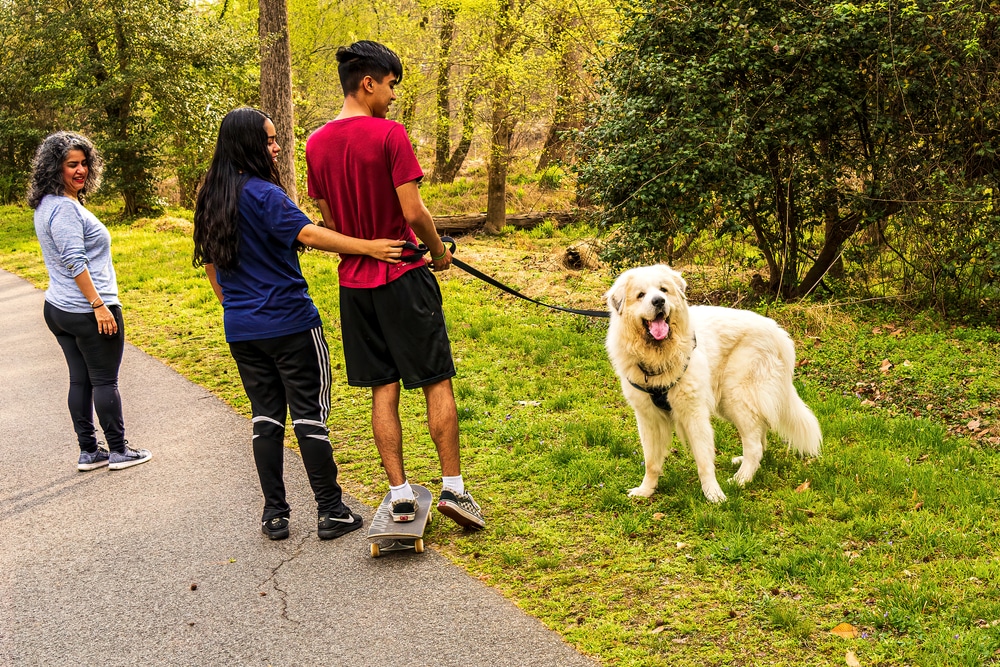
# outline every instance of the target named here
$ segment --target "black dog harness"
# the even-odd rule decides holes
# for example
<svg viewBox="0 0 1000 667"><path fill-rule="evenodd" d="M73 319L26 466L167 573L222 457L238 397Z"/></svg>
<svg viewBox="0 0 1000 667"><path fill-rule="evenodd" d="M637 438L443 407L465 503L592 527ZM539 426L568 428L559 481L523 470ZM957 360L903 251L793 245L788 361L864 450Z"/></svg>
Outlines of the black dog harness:
<svg viewBox="0 0 1000 667"><path fill-rule="evenodd" d="M652 401L655 406L667 412L671 412L672 408L668 399L668 394L669 390L676 386L683 377L690 363L691 357L689 356L688 360L685 364L681 373L675 381L668 386L664 387L655 387L651 388L642 386L629 380L630 385L639 390L650 395ZM644 381L648 382L649 377L654 377L662 373L662 371L653 373L640 364L638 364L639 369L644 373ZM697 341L696 336L693 336L694 344L692 348L692 352L697 346Z"/></svg>

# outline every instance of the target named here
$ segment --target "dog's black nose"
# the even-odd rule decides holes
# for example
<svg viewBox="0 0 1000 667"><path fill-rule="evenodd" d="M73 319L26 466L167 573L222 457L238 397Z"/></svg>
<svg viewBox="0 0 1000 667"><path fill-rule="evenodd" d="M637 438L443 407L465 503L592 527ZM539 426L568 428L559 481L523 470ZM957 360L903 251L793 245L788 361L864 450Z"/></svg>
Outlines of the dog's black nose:
<svg viewBox="0 0 1000 667"><path fill-rule="evenodd" d="M665 298L661 295L656 295L651 300L651 304L656 308L661 308L665 303Z"/></svg>

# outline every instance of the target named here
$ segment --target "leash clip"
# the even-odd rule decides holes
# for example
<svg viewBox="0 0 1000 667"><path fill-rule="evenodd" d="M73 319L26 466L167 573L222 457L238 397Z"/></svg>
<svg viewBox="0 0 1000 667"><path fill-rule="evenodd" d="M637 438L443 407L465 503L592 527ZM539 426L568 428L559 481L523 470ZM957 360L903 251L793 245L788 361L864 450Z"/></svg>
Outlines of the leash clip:
<svg viewBox="0 0 1000 667"><path fill-rule="evenodd" d="M424 244L417 244L407 240L403 245L403 249L411 252L400 255L400 261L403 263L412 263L423 259L423 256L429 252L429 248ZM456 247L456 243L452 237L442 235L441 239L443 243L450 244L450 251L454 254Z"/></svg>

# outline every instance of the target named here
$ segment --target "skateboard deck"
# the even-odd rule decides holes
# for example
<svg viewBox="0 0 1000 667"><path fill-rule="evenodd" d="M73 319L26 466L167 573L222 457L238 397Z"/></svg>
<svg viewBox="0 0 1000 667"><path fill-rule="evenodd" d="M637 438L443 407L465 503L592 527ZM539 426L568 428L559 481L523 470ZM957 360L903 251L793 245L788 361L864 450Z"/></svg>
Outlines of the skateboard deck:
<svg viewBox="0 0 1000 667"><path fill-rule="evenodd" d="M387 493L371 521L367 536L371 542L371 556L378 557L381 553L404 550L412 550L417 553L422 553L424 549L422 538L426 527L431 521L432 496L429 490L419 485L411 485L417 501L417 510L413 521L405 522L393 522L391 515L391 495Z"/></svg>

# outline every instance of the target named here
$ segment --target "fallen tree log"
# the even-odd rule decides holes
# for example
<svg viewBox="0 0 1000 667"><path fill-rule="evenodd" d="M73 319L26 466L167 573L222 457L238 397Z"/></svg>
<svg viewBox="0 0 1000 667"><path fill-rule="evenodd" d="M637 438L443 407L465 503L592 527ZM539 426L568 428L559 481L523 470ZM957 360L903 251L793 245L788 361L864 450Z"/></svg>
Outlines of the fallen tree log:
<svg viewBox="0 0 1000 667"><path fill-rule="evenodd" d="M512 226L518 229L532 229L546 220L550 219L559 225L568 224L579 219L581 214L578 210L568 212L542 212L506 215L506 225ZM486 213L478 214L434 217L435 226L440 234L450 234L469 233L482 229L486 221Z"/></svg>

